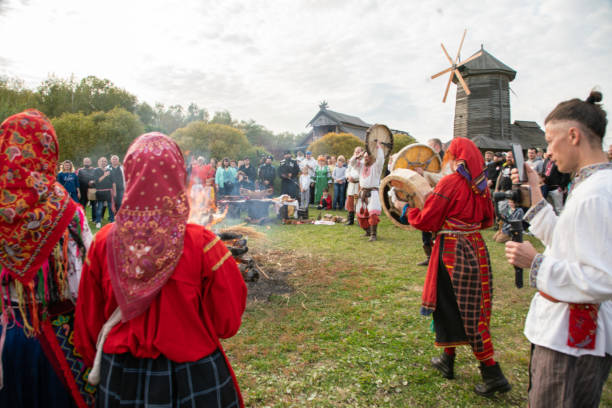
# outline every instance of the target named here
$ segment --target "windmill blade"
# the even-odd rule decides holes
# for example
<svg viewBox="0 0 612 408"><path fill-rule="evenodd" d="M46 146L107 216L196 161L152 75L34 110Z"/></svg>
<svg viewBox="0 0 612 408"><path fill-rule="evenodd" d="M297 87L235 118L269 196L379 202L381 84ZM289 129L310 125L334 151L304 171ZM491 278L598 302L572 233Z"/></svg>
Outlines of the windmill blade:
<svg viewBox="0 0 612 408"><path fill-rule="evenodd" d="M462 63L457 64L457 67L461 66L479 57L483 54L482 51L481 51L469 58L464 61L460 62Z"/></svg>
<svg viewBox="0 0 612 408"><path fill-rule="evenodd" d="M450 67L432 76L431 79L434 79L444 74L453 70L453 67Z"/></svg>
<svg viewBox="0 0 612 408"><path fill-rule="evenodd" d="M443 50L443 51L446 56L448 60L451 65L454 65L454 63L450 56L449 55L443 44L441 42L441 46Z"/></svg>
<svg viewBox="0 0 612 408"><path fill-rule="evenodd" d="M460 54L464 41L467 31L467 29L465 29L459 46L457 55L455 61L456 64L459 59L460 55Z"/></svg>
<svg viewBox="0 0 612 408"><path fill-rule="evenodd" d="M455 70L454 73L456 75L464 89L467 95L468 95L472 94L467 85L459 71L460 70Z"/></svg>
<svg viewBox="0 0 612 408"><path fill-rule="evenodd" d="M447 84L442 102L445 103L449 90L452 80L453 76L456 71L454 71L449 75L449 79Z"/></svg>

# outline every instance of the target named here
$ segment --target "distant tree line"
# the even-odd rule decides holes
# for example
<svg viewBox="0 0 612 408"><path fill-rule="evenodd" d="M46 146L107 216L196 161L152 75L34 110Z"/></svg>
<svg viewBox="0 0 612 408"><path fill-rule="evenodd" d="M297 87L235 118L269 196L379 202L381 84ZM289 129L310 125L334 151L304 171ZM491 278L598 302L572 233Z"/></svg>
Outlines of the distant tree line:
<svg viewBox="0 0 612 408"><path fill-rule="evenodd" d="M186 109L181 105L165 105L159 102L152 106L125 90L118 87L109 80L89 76L78 81L74 77L64 78L50 76L34 90L26 88L23 81L17 78L0 78L0 121L11 115L32 107L43 112L52 120L60 141L60 159L80 160L84 156L96 157L100 155L117 154L122 157L133 139L144 132L159 131L176 138L180 145L194 154L213 155L218 158L225 156L232 157L249 156L253 157L293 148L298 140L303 139L303 134L297 135L289 132L275 133L251 119L247 121L234 119L228 111L215 112L211 119L208 111L192 102Z"/></svg>

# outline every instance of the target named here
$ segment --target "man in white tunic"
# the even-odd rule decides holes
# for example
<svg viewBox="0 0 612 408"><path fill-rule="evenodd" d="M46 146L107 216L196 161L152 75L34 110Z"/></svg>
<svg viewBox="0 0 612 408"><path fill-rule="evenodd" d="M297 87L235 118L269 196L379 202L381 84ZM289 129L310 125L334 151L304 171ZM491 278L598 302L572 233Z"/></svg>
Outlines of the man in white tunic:
<svg viewBox="0 0 612 408"><path fill-rule="evenodd" d="M346 225L353 225L355 216L355 207L358 199L359 189L359 167L358 162L361 158L363 154L363 148L360 146L355 147L353 156L349 160L347 170L347 179L348 183L347 192L347 198L345 207L348 212L348 219Z"/></svg>
<svg viewBox="0 0 612 408"><path fill-rule="evenodd" d="M530 231L547 246L544 253L538 254L530 243L506 242L506 258L517 267L530 268L530 284L538 289L531 303L525 326L525 335L532 344L530 370L529 407L595 407L599 405L602 389L612 366L612 253L609 246L612 240L612 166L601 146L607 121L605 112L598 103L603 98L600 92L592 92L586 101L574 99L560 103L545 119L546 138L548 149L561 172L576 173L566 205L560 216L556 216L551 206L542 198L536 173L530 166L525 166L531 188L532 207L524 218L531 224ZM515 169L514 181L518 180Z"/></svg>
<svg viewBox="0 0 612 408"><path fill-rule="evenodd" d="M381 212L381 206L378 189L385 159L383 150L381 146L377 145L376 155L375 159L366 152L361 160L355 160L355 165L359 170L359 186L360 184L359 196L356 211L360 227L365 230L365 236L369 237L369 241L375 241L377 238L377 226Z"/></svg>

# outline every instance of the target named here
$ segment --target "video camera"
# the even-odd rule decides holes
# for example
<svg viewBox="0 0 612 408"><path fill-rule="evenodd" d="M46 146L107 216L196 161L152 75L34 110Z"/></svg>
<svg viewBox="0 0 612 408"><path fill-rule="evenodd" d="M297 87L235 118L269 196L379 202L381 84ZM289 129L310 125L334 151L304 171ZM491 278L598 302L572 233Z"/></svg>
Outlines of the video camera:
<svg viewBox="0 0 612 408"><path fill-rule="evenodd" d="M510 230L511 240L515 242L523 242L523 220L510 220L503 216L499 208L499 202L507 200L511 200L515 202L517 206L529 208L531 205L531 190L529 186L520 184L527 181L524 165L524 158L521 144L512 144L511 146L519 176L519 184L513 184L511 190L498 192L493 193L494 207L497 218L510 225ZM523 287L523 269L515 266L515 285L518 289Z"/></svg>

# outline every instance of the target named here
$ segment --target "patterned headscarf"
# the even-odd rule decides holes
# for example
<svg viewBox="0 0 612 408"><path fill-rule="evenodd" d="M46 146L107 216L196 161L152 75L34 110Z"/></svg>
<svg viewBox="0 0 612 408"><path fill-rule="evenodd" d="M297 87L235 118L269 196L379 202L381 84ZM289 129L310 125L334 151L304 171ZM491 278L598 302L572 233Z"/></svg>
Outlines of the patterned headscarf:
<svg viewBox="0 0 612 408"><path fill-rule="evenodd" d="M189 207L185 187L186 173L183 156L177 144L167 136L156 132L140 135L129 148L124 161L124 171L126 183L125 198L108 237L108 264L110 278L114 294L123 315L123 321L127 321L145 311L173 273L183 251L185 230L189 212Z"/></svg>
<svg viewBox="0 0 612 408"><path fill-rule="evenodd" d="M490 193L487 187L487 179L484 170L484 159L482 154L472 140L465 138L458 137L453 139L445 156L445 162L454 159L457 163L457 172L469 182L473 192L478 195L488 196Z"/></svg>
<svg viewBox="0 0 612 408"><path fill-rule="evenodd" d="M8 118L1 124L0 147L0 263L10 275L23 283L29 283L62 236L76 211L76 205L62 185L56 182L55 171L59 154L57 137L51 123L45 115L36 110L28 110Z"/></svg>

